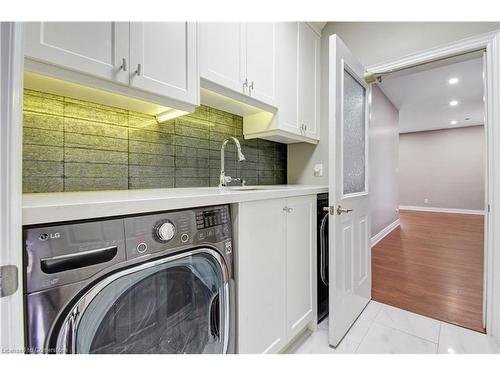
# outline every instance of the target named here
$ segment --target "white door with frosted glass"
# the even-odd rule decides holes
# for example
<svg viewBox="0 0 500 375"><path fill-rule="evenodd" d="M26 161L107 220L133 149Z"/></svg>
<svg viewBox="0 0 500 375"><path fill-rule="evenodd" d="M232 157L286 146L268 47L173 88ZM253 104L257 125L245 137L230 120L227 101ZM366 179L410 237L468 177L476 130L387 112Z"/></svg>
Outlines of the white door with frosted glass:
<svg viewBox="0 0 500 375"><path fill-rule="evenodd" d="M371 296L371 274L370 231L367 158L368 152L367 136L370 89L364 80L364 68L351 53L339 37L332 35L329 41L329 141L330 145L329 182L330 228L329 249L329 343L333 346L337 346L370 300Z"/></svg>

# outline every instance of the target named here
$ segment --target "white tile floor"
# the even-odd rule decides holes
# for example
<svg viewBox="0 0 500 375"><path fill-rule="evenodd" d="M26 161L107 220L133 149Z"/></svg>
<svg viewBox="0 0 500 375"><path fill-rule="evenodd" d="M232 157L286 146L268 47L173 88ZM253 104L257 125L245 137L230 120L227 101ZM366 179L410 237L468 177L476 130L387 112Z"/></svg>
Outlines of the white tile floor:
<svg viewBox="0 0 500 375"><path fill-rule="evenodd" d="M406 354L429 353L500 353L500 345L491 338L483 334L446 323L373 301L371 301L349 331L337 348L329 347L328 342L328 319L323 320L319 325L316 332L305 334L289 349L287 353L308 354L330 354L373 353L377 354L394 353Z"/></svg>

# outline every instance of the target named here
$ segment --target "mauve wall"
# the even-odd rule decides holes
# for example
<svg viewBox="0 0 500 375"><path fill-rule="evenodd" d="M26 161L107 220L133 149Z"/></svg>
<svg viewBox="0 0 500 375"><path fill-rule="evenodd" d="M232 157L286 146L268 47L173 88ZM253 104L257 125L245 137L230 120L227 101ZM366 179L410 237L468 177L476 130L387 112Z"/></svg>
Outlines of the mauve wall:
<svg viewBox="0 0 500 375"><path fill-rule="evenodd" d="M398 207L399 203L398 158L399 129L398 118L398 111L379 88L374 84L372 91L372 106L369 133L369 178L370 200L371 224L371 235L372 237L399 218Z"/></svg>
<svg viewBox="0 0 500 375"><path fill-rule="evenodd" d="M484 210L485 190L485 143L483 126L470 127L401 134L399 143L400 173L400 205L479 210ZM428 199L428 203L424 203L424 199Z"/></svg>

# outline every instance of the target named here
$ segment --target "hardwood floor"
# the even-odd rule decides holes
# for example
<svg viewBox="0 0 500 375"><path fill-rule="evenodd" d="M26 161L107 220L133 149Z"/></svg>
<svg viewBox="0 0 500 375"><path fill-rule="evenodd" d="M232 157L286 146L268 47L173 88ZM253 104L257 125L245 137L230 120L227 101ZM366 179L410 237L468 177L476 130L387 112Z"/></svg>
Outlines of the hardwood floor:
<svg viewBox="0 0 500 375"><path fill-rule="evenodd" d="M483 278L484 228L484 216L478 215L450 214L400 210L401 226L393 231L372 249L372 299L387 304L423 315L478 331L484 332L482 323Z"/></svg>

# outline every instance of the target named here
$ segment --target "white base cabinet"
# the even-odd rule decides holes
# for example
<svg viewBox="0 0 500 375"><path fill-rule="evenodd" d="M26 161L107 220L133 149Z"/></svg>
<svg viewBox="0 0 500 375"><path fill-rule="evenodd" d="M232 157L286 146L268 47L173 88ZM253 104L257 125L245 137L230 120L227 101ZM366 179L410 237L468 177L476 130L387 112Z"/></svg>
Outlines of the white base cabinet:
<svg viewBox="0 0 500 375"><path fill-rule="evenodd" d="M235 224L237 294L237 340L239 353L277 353L290 343L295 337L309 325L314 325L316 317L316 281L315 271L316 249L316 195L303 196L241 203L233 206L233 215Z"/></svg>
<svg viewBox="0 0 500 375"><path fill-rule="evenodd" d="M286 334L289 341L305 328L316 316L316 284L315 280L316 238L316 196L286 198L286 205L287 211L286 218L286 249L285 253L286 265L285 273L286 291Z"/></svg>

